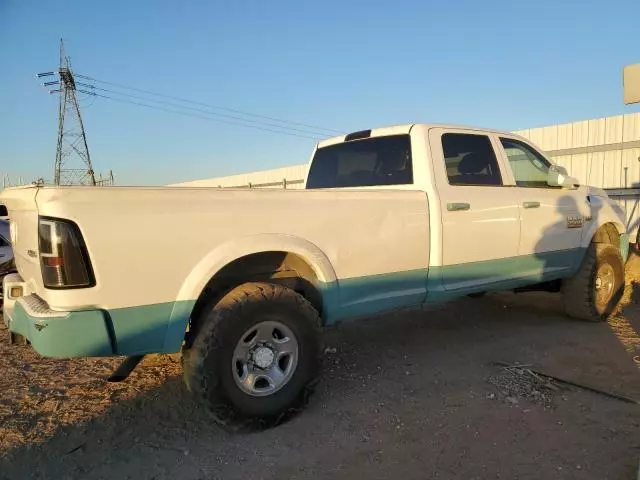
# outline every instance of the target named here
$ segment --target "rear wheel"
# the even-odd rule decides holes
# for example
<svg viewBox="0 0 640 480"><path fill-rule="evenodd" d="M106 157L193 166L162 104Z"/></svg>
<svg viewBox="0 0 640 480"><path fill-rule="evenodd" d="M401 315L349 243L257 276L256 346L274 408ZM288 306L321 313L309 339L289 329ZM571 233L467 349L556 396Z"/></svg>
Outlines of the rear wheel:
<svg viewBox="0 0 640 480"><path fill-rule="evenodd" d="M319 375L318 314L306 299L292 290L278 285L263 283L248 283L235 288L214 306L203 312L192 346L183 352L184 377L188 388L209 410L218 424L233 428L267 428L278 424L305 406Z"/></svg>
<svg viewBox="0 0 640 480"><path fill-rule="evenodd" d="M605 321L614 310L621 299L624 288L624 264L618 248L610 244L592 243L588 249L580 269L574 277L563 281L562 290L565 312L575 318L591 321Z"/></svg>

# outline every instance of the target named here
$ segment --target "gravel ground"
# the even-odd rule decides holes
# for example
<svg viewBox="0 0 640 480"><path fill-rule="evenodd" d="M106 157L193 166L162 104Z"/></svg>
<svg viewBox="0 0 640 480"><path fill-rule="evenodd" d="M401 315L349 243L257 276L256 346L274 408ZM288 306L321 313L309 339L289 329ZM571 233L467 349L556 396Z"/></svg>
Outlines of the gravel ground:
<svg viewBox="0 0 640 480"><path fill-rule="evenodd" d="M425 312L408 312L345 325L325 333L325 378L307 409L287 423L269 431L232 435L213 426L183 390L180 364L168 356L149 356L125 383L110 384L103 381L117 363L114 359L45 360L26 347L0 344L0 478L185 479L388 478L419 479L634 479L640 458L640 407L537 376L528 370L537 370L640 399L640 257L633 257L628 264L628 286L620 313L608 323L592 324L569 320L560 314L558 295L539 293L489 295L480 299L466 299ZM521 368L495 366L494 361L519 364Z"/></svg>

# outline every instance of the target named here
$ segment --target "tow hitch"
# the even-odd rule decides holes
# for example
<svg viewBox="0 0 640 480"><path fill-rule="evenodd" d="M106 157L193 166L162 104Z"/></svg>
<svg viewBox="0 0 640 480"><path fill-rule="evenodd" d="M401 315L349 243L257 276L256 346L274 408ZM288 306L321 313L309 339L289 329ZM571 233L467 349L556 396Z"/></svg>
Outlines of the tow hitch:
<svg viewBox="0 0 640 480"><path fill-rule="evenodd" d="M109 382L120 382L127 379L130 374L144 357L146 355L133 355L135 356L130 356L123 360L121 364L118 367L107 380Z"/></svg>

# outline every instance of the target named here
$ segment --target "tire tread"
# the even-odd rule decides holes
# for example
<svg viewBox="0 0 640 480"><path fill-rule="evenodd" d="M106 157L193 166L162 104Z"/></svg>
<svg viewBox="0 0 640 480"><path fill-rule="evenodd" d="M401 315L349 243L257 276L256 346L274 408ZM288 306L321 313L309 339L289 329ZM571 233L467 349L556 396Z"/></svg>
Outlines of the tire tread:
<svg viewBox="0 0 640 480"><path fill-rule="evenodd" d="M319 380L319 357L316 362L317 367L313 373L312 378L305 384L302 392L293 404L277 415L266 417L248 417L235 410L224 398L220 389L220 380L216 372L206 368L206 361L209 355L217 349L221 348L224 340L222 337L227 325L253 302L269 302L274 301L290 303L313 326L315 342L319 338L320 320L318 312L304 297L292 290L276 284L254 282L243 284L227 293L216 305L209 306L202 314L204 318L190 348L183 350L182 359L184 378L187 388L208 410L217 424L230 431L264 429L277 425L305 407ZM320 352L319 344L316 344L317 352Z"/></svg>
<svg viewBox="0 0 640 480"><path fill-rule="evenodd" d="M614 299L603 313L599 313L596 307L595 292L592 286L600 258L606 255L617 255L622 270L623 280L619 290L624 288L624 269L622 259L617 248L611 244L601 243L592 243L588 248L582 263L577 273L571 278L564 280L562 284L562 292L565 314L578 319L595 322L605 321L608 316L616 305L619 298L615 300L619 292L614 292Z"/></svg>

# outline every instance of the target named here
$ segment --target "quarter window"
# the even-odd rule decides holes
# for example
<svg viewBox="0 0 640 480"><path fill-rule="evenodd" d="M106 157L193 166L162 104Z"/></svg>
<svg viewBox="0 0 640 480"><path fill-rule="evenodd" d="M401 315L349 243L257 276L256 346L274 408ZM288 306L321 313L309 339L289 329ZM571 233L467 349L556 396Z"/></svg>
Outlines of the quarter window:
<svg viewBox="0 0 640 480"><path fill-rule="evenodd" d="M445 133L442 137L442 144L448 179L450 184L459 186L466 185L499 186L503 184L496 156L488 136L477 134Z"/></svg>

